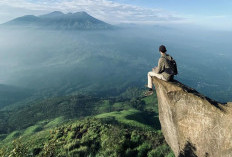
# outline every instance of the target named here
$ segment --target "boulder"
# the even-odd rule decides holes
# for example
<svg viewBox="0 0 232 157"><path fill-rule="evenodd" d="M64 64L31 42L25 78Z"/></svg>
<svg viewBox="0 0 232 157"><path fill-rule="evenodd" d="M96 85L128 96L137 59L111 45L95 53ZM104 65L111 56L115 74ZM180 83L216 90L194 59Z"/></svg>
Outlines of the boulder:
<svg viewBox="0 0 232 157"><path fill-rule="evenodd" d="M227 103L223 104L210 99L197 92L197 91L177 81L169 82L164 81L154 77L153 82L155 86L158 100L159 113L159 117L161 125L162 131L167 142L173 151L176 157L232 157L232 103Z"/></svg>

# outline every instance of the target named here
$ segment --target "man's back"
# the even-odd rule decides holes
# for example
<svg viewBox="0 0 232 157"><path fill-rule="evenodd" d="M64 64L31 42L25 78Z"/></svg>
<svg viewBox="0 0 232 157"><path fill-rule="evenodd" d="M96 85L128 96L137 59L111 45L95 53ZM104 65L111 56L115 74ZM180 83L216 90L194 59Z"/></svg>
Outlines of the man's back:
<svg viewBox="0 0 232 157"><path fill-rule="evenodd" d="M163 54L162 54L160 58L158 63L158 67L155 70L155 72L163 75L166 80L170 80L171 78L174 74L171 63L172 57L169 55L165 53Z"/></svg>

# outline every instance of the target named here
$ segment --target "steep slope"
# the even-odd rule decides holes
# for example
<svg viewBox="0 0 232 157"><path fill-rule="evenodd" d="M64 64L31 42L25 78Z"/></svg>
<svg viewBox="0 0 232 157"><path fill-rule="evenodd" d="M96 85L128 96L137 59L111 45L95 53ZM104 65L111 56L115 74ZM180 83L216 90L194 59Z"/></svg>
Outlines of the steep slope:
<svg viewBox="0 0 232 157"><path fill-rule="evenodd" d="M145 100L138 98L127 98L119 97L115 98L111 97L111 98L96 97L84 95L71 95L73 96L53 97L46 99L36 99L22 102L22 104L13 104L3 108L0 112L0 138L2 134L8 134L18 130L21 130L34 125L40 121L53 119L59 117L64 117L64 119L77 119L102 113L112 112L113 113L103 115L101 116L108 117L114 117L119 115L118 111L133 109L140 110L143 112L133 112L135 111L122 112L122 116L118 119L121 119L128 116L129 119L135 119L139 122L138 125L143 124L149 125L157 129L160 129L160 124L158 120L157 111L158 113L158 106L154 107L154 102L156 102L156 99L145 99ZM130 92L127 92L128 96L130 95ZM149 100L149 102L146 101Z"/></svg>
<svg viewBox="0 0 232 157"><path fill-rule="evenodd" d="M167 82L154 78L154 82L156 89L158 99L159 113L159 117L161 124L162 131L168 144L169 144L176 156L185 156L189 157L193 156L204 157L230 157L232 153L232 120L232 103L228 103L223 105L208 98L200 94L196 91L176 81L172 82Z"/></svg>
<svg viewBox="0 0 232 157"><path fill-rule="evenodd" d="M0 156L21 156L25 157L30 156L40 157L55 156L60 156L74 157L79 156L83 157L88 156L105 156L116 157L120 156L129 157L133 156L134 157L152 156L159 157L173 157L173 154L168 146L165 141L160 131L152 130L146 130L143 128L135 128L131 126L126 125L124 126L117 124L117 121L111 118L97 119L99 118L90 117L80 121L76 120L67 122L57 127L48 128L48 129L41 131L32 127L27 129L25 135L20 138L10 142L10 144L1 146L0 142ZM30 133L35 132L34 135Z"/></svg>
<svg viewBox="0 0 232 157"><path fill-rule="evenodd" d="M54 29L71 30L87 30L104 29L108 29L112 28L112 26L91 16L85 12L80 12L64 14L64 13L57 11L51 13L39 16L29 15L28 15L14 19L4 24L4 25L11 26L26 26L44 28Z"/></svg>
<svg viewBox="0 0 232 157"><path fill-rule="evenodd" d="M157 100L154 96L143 98L135 96L135 88L131 94L130 91L123 93L121 97L106 99L98 98L98 99L85 96L73 96L61 98L53 98L21 109L17 112L11 111L12 115L8 119L12 121L11 126L18 125L17 129L8 133L0 134L0 156L43 156L117 156L140 157L144 156L167 157L174 157L173 153L165 141L160 129L160 125L158 119L158 111ZM3 126L3 130L7 128Z"/></svg>

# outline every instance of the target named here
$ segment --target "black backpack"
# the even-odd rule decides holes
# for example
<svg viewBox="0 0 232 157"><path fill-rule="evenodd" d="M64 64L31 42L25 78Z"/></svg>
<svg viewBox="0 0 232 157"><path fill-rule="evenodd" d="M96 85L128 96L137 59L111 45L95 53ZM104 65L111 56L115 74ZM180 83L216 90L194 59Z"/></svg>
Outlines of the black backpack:
<svg viewBox="0 0 232 157"><path fill-rule="evenodd" d="M173 75L177 75L178 73L176 61L171 57L171 60L170 60L165 57L162 57L166 59L169 65L173 72Z"/></svg>
<svg viewBox="0 0 232 157"><path fill-rule="evenodd" d="M172 58L172 60L170 60L171 65L170 63L170 65L174 73L172 74L177 75L178 73L176 61Z"/></svg>

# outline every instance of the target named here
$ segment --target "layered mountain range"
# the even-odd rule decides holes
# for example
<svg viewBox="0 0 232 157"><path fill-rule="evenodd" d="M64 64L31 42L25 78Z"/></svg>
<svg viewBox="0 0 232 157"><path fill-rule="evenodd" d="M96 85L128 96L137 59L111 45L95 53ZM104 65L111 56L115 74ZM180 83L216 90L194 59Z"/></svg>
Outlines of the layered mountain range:
<svg viewBox="0 0 232 157"><path fill-rule="evenodd" d="M3 25L10 26L22 26L31 27L46 28L52 29L73 30L86 30L111 29L113 26L95 18L88 14L89 13L83 12L69 13L65 14L61 12L57 11L55 11L48 14L42 15L41 16L27 15L20 17L14 19L10 21L3 24Z"/></svg>

